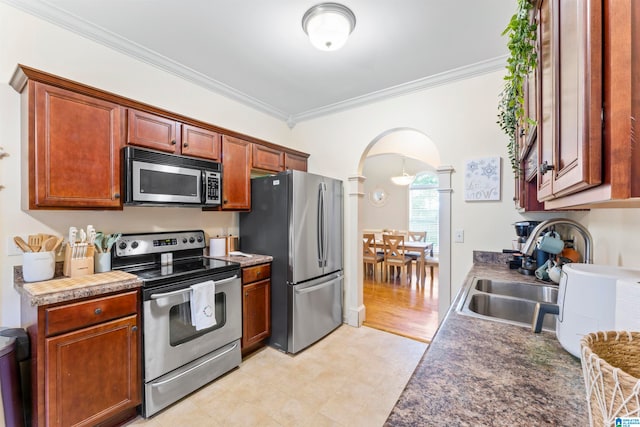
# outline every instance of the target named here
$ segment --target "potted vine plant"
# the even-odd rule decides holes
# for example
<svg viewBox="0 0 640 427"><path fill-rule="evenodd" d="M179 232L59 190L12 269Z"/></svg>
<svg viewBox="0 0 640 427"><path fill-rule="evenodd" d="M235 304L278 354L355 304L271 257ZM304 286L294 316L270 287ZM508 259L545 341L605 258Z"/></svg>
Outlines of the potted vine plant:
<svg viewBox="0 0 640 427"><path fill-rule="evenodd" d="M508 35L509 39L508 44L510 55L507 60L505 83L504 89L501 93L498 108L498 124L509 138L508 146L508 154L512 168L517 177L520 172L520 164L518 156L517 132L518 124L525 128L536 123L525 116L524 103L524 87L528 75L537 66L537 55L535 44L537 33L537 23L531 19L530 12L533 7L531 0L517 0L517 9L502 35Z"/></svg>

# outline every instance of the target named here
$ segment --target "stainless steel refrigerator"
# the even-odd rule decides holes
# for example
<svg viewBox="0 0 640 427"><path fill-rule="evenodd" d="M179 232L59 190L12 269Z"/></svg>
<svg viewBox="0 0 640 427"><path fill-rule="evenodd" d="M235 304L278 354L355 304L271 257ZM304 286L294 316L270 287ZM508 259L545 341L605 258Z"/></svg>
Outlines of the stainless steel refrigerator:
<svg viewBox="0 0 640 427"><path fill-rule="evenodd" d="M272 330L269 345L289 353L296 353L324 337L342 323L343 277L343 181L299 171L286 171L276 175L251 179L251 212L240 214L240 250L246 253L255 253L273 256L271 284L271 308Z"/></svg>

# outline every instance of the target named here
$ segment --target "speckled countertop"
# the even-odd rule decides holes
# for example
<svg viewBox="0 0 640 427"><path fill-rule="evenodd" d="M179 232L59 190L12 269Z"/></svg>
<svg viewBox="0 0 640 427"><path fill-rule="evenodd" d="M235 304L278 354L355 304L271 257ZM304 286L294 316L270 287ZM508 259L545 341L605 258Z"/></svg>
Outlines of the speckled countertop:
<svg viewBox="0 0 640 427"><path fill-rule="evenodd" d="M142 286L142 281L135 275L121 271L114 270L106 273L101 273L73 278L63 277L63 263L57 262L54 278L46 281L29 283L24 281L21 266L14 267L14 288L21 294L22 298L26 298L31 306L37 306L69 301L76 299L131 289ZM248 254L252 256L230 256L214 257L218 259L239 263L242 268L270 262L274 259L267 255Z"/></svg>
<svg viewBox="0 0 640 427"><path fill-rule="evenodd" d="M87 297L122 291L142 286L142 281L135 275L121 271L113 271L70 278L62 275L62 263L56 263L56 270L53 279L39 282L25 282L22 273L22 266L14 266L14 287L20 294L22 299L26 299L31 306L37 306L69 301Z"/></svg>
<svg viewBox="0 0 640 427"><path fill-rule="evenodd" d="M235 262L239 263L241 267L246 267L272 262L273 258L272 256L263 255L255 254L247 254L251 256L216 256L212 258L228 261Z"/></svg>
<svg viewBox="0 0 640 427"><path fill-rule="evenodd" d="M534 333L523 327L479 319L459 314L455 311L462 294L461 291L454 302L386 422L386 426L477 426L481 425L502 426L527 425L580 426L589 425L588 412L580 361L564 350L552 332ZM497 264L479 263L477 258L465 281L465 287L476 277L533 282L537 280L508 269L505 263Z"/></svg>

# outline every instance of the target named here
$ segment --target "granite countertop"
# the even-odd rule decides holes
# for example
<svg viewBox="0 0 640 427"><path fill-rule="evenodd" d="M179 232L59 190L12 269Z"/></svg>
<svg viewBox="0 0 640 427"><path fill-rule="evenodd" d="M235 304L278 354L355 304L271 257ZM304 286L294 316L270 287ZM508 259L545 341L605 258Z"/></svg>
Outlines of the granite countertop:
<svg viewBox="0 0 640 427"><path fill-rule="evenodd" d="M255 254L247 254L248 256L215 256L211 258L213 258L221 260L239 263L242 268L266 263L272 262L273 258L272 256L263 255Z"/></svg>
<svg viewBox="0 0 640 427"><path fill-rule="evenodd" d="M444 425L467 426L483 425L502 426L527 425L588 425L588 410L580 360L564 350L552 332L532 333L528 328L470 317L457 313L456 309L464 289L476 277L539 283L534 277L522 275L504 265L476 263L468 274L463 288L455 300L385 424L389 426L440 426Z"/></svg>
<svg viewBox="0 0 640 427"><path fill-rule="evenodd" d="M31 306L37 306L69 301L77 299L133 289L142 286L142 280L135 275L121 271L111 271L70 278L62 275L62 263L56 263L56 270L53 279L39 282L25 282L22 275L22 266L14 266L14 288L20 293L21 297L26 299Z"/></svg>

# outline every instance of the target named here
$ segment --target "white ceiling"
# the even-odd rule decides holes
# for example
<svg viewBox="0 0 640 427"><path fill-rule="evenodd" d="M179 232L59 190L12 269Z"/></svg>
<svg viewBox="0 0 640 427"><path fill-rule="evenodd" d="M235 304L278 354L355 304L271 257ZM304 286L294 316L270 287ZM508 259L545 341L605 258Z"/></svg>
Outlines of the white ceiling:
<svg viewBox="0 0 640 427"><path fill-rule="evenodd" d="M507 39L501 35L515 9L516 0L341 0L356 14L356 27L344 48L334 52L321 52L312 47L301 27L301 19L305 11L321 0L1 0L18 8L76 32L289 122L292 127L296 122L384 98L502 68L505 64Z"/></svg>

